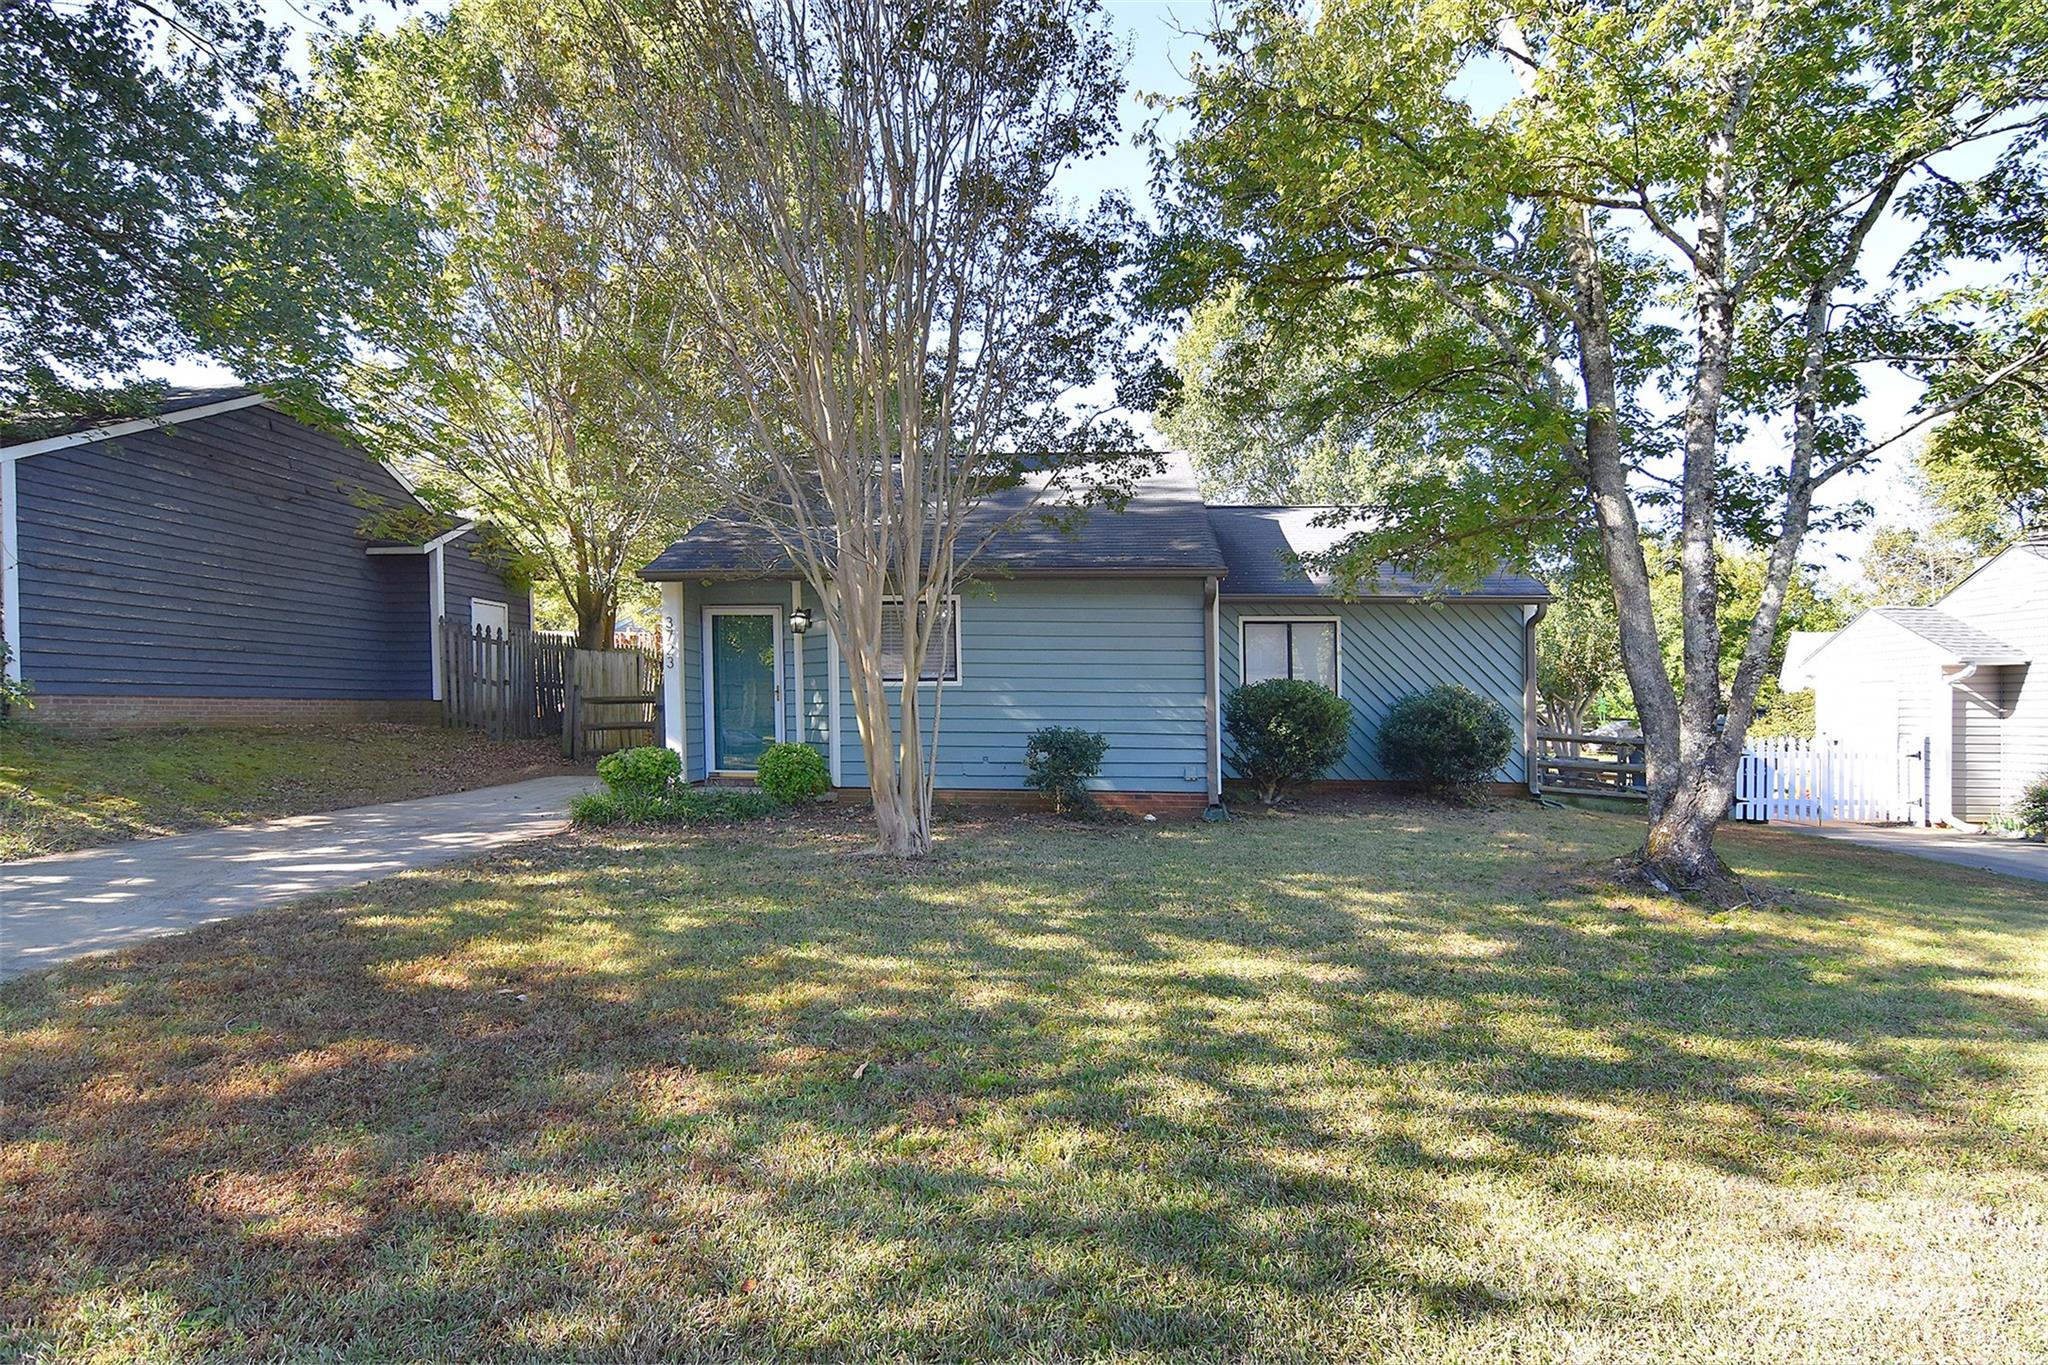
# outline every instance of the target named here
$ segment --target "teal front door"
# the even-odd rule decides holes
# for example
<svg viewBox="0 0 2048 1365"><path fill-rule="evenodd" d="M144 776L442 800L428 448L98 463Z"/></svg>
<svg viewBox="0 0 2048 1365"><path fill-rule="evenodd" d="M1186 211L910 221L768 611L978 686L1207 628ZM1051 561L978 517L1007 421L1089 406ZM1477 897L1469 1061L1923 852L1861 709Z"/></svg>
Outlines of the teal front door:
<svg viewBox="0 0 2048 1365"><path fill-rule="evenodd" d="M778 738L779 612L712 611L709 616L710 726L714 770L735 772L756 770L763 750Z"/></svg>

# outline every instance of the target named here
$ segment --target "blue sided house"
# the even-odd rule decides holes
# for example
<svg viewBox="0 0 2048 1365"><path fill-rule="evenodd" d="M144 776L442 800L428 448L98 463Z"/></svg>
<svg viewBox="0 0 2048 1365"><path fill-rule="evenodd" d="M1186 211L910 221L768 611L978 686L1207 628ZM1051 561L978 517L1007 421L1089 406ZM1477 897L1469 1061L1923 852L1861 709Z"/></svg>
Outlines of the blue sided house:
<svg viewBox="0 0 2048 1365"><path fill-rule="evenodd" d="M244 389L172 392L152 414L76 428L0 447L0 602L11 672L34 684L34 719L61 725L269 722L434 716L441 687L437 621L516 629L530 626L530 597L480 555L474 521L434 521L394 472L348 441L282 413L261 393ZM373 539L365 528L396 511L428 531L420 543Z"/></svg>
<svg viewBox="0 0 2048 1365"><path fill-rule="evenodd" d="M1521 720L1525 741L1497 778L1523 784L1534 691L1533 627L1550 595L1534 578L1502 573L1459 591L1388 573L1347 596L1298 566L1297 556L1329 548L1342 532L1315 524L1319 508L1206 504L1184 462L1174 462L1119 510L1092 510L1077 527L1020 516L1034 493L1020 488L985 511L1004 528L976 562L921 685L942 689L937 783L944 792L979 796L1023 790L1025 739L1044 725L1074 726L1102 733L1110 744L1098 786L1108 802L1130 808L1195 809L1218 800L1232 761L1220 724L1220 700L1232 688L1277 677L1307 678L1336 690L1352 707L1350 746L1330 779L1353 785L1387 780L1374 755L1378 724L1396 699L1441 683L1458 683L1495 700ZM698 525L641 571L661 586L669 662L665 674L668 738L693 782L749 775L767 743L800 739L825 755L834 787L864 787L867 780L852 695L822 612L767 533L723 516Z"/></svg>

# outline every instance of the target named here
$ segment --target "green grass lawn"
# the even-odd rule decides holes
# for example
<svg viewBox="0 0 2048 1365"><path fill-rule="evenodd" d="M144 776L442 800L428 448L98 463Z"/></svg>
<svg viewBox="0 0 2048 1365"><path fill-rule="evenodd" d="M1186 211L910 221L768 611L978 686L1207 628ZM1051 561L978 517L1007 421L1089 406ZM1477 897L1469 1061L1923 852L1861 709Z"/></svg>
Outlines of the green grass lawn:
<svg viewBox="0 0 2048 1365"><path fill-rule="evenodd" d="M0 1309L16 1352L51 1360L311 1357L1326 1360L2038 1360L2048 1353L2048 916L2040 888L1784 834L1730 832L1723 848L1743 872L1796 898L1789 908L1712 914L1603 890L1587 869L1637 836L1622 817L1521 807L1474 814L1390 804L1206 826L1071 828L1034 820L953 821L935 858L909 869L856 855L867 831L847 814L677 836L578 837L238 921L16 982L0 991Z"/></svg>
<svg viewBox="0 0 2048 1365"><path fill-rule="evenodd" d="M170 729L95 736L64 736L26 724L0 728L0 861L236 822L468 789L567 769L554 742L494 743L467 731L434 726L364 724L341 727Z"/></svg>

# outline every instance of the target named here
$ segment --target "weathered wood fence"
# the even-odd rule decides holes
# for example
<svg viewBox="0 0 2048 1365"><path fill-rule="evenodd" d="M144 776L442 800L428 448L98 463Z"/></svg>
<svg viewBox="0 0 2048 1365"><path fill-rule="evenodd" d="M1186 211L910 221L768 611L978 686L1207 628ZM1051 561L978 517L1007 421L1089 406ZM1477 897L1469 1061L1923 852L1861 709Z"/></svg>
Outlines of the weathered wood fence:
<svg viewBox="0 0 2048 1365"><path fill-rule="evenodd" d="M1531 756L1538 790L1547 793L1598 795L1631 799L1647 799L1645 743L1639 738L1537 731Z"/></svg>
<svg viewBox="0 0 2048 1365"><path fill-rule="evenodd" d="M661 665L658 658L636 648L599 651L574 651L566 704L566 718L561 728L564 753L573 758L609 753L619 749L661 742Z"/></svg>
<svg viewBox="0 0 2048 1365"><path fill-rule="evenodd" d="M565 754L577 757L661 741L661 665L658 658L640 649L578 650L571 636L546 632L471 628L444 619L439 632L444 720L501 739L559 737Z"/></svg>
<svg viewBox="0 0 2048 1365"><path fill-rule="evenodd" d="M496 739L535 738L560 734L574 646L571 638L544 632L472 628L444 619L440 631L444 718L448 723L473 728Z"/></svg>

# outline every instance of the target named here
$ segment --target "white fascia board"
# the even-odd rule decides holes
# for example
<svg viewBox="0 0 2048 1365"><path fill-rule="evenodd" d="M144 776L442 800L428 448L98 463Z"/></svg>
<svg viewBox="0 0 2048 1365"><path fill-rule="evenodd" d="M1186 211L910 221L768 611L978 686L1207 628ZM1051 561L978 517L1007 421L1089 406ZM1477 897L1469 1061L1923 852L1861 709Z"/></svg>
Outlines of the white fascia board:
<svg viewBox="0 0 2048 1365"><path fill-rule="evenodd" d="M372 555L422 555L434 552L475 528L479 524L474 521L469 521L429 541L416 545L375 546L366 549L365 553Z"/></svg>
<svg viewBox="0 0 2048 1365"><path fill-rule="evenodd" d="M171 427L210 416L271 403L269 395L257 393L148 417L93 428L0 448L0 460L11 461L129 435Z"/></svg>

